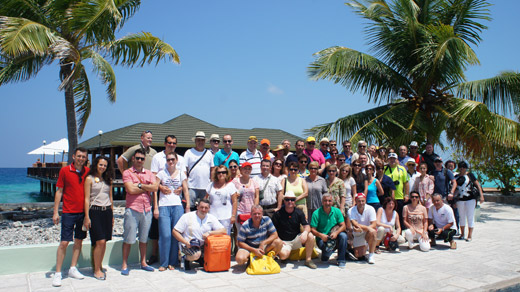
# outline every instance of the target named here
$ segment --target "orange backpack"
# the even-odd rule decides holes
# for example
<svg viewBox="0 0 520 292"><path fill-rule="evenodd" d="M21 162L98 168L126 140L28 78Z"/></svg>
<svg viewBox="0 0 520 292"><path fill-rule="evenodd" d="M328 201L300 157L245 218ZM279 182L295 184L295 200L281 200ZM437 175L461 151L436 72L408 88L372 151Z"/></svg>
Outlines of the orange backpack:
<svg viewBox="0 0 520 292"><path fill-rule="evenodd" d="M206 238L204 248L204 267L205 271L210 272L225 271L229 270L230 266L231 254L231 239L229 235L212 235Z"/></svg>

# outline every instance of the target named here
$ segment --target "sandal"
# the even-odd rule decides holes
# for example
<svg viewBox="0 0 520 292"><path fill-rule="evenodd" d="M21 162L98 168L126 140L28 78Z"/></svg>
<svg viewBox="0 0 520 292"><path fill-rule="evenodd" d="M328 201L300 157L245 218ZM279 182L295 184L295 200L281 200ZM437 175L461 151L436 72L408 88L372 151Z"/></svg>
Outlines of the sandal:
<svg viewBox="0 0 520 292"><path fill-rule="evenodd" d="M175 267L172 265L168 265L168 269L171 270L175 270Z"/></svg>
<svg viewBox="0 0 520 292"><path fill-rule="evenodd" d="M160 272L165 271L166 271L167 268L161 266L161 267L158 268L158 269Z"/></svg>
<svg viewBox="0 0 520 292"><path fill-rule="evenodd" d="M381 249L380 251L379 247L376 247L375 252L375 254L381 254Z"/></svg>

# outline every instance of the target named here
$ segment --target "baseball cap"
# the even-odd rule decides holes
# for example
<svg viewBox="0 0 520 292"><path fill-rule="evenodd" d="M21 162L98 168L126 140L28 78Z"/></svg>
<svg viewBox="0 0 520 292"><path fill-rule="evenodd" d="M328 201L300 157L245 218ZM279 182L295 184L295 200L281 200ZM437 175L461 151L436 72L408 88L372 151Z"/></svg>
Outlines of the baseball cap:
<svg viewBox="0 0 520 292"><path fill-rule="evenodd" d="M264 139L261 140L260 144L268 144L270 147L270 140L264 138Z"/></svg>
<svg viewBox="0 0 520 292"><path fill-rule="evenodd" d="M256 136L249 136L248 141L248 142L253 141L259 142L258 141L258 140Z"/></svg>
<svg viewBox="0 0 520 292"><path fill-rule="evenodd" d="M418 147L418 143L416 141L412 141L409 146L412 147Z"/></svg>
<svg viewBox="0 0 520 292"><path fill-rule="evenodd" d="M309 136L306 140L306 142L315 142L316 140L316 138L312 136Z"/></svg>
<svg viewBox="0 0 520 292"><path fill-rule="evenodd" d="M392 152L393 153L389 153L388 158L396 158L397 160L398 156L397 154Z"/></svg>

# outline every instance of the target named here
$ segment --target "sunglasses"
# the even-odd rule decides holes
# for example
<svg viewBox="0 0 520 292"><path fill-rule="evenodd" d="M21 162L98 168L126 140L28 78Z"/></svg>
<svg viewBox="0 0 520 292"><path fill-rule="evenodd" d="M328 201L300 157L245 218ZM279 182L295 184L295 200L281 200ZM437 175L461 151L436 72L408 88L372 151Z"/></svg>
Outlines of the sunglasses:
<svg viewBox="0 0 520 292"><path fill-rule="evenodd" d="M303 161L298 161L301 163L307 163L307 160L301 160Z"/></svg>
<svg viewBox="0 0 520 292"><path fill-rule="evenodd" d="M339 153L335 152L330 153L333 155L339 155L337 154Z"/></svg>
<svg viewBox="0 0 520 292"><path fill-rule="evenodd" d="M330 146L336 146L338 144L332 143L331 142Z"/></svg>
<svg viewBox="0 0 520 292"><path fill-rule="evenodd" d="M288 201L286 202L291 201L293 202L297 199L293 198L285 198L284 201Z"/></svg>
<svg viewBox="0 0 520 292"><path fill-rule="evenodd" d="M419 199L419 196L411 196L412 199Z"/></svg>
<svg viewBox="0 0 520 292"><path fill-rule="evenodd" d="M317 143L313 142L306 142L311 145L315 145Z"/></svg>
<svg viewBox="0 0 520 292"><path fill-rule="evenodd" d="M318 168L316 167L313 167L309 168L309 170L318 170Z"/></svg>
<svg viewBox="0 0 520 292"><path fill-rule="evenodd" d="M328 170L329 173L335 173L337 171L335 170Z"/></svg>
<svg viewBox="0 0 520 292"><path fill-rule="evenodd" d="M227 174L227 171L218 171L217 174Z"/></svg>
<svg viewBox="0 0 520 292"><path fill-rule="evenodd" d="M354 167L360 167L362 165L358 164L353 164Z"/></svg>
<svg viewBox="0 0 520 292"><path fill-rule="evenodd" d="M298 171L298 169L296 168L291 168L290 171Z"/></svg>
<svg viewBox="0 0 520 292"><path fill-rule="evenodd" d="M220 141L218 140L213 140L209 142L217 143L220 143Z"/></svg>
<svg viewBox="0 0 520 292"><path fill-rule="evenodd" d="M168 163L169 162L177 160L174 158L169 158L171 159L166 159Z"/></svg>
<svg viewBox="0 0 520 292"><path fill-rule="evenodd" d="M324 143L320 145L323 146L327 146L328 148L329 144L328 143Z"/></svg>
<svg viewBox="0 0 520 292"><path fill-rule="evenodd" d="M224 143L232 143L232 140L223 140Z"/></svg>
<svg viewBox="0 0 520 292"><path fill-rule="evenodd" d="M274 163L275 166L282 166L282 163Z"/></svg>
<svg viewBox="0 0 520 292"><path fill-rule="evenodd" d="M368 146L357 146L360 148L366 148Z"/></svg>
<svg viewBox="0 0 520 292"><path fill-rule="evenodd" d="M148 130L147 131L143 132L147 134L148 133L152 134L152 131Z"/></svg>
<svg viewBox="0 0 520 292"><path fill-rule="evenodd" d="M343 162L346 160L344 159L338 159L338 161Z"/></svg>
<svg viewBox="0 0 520 292"><path fill-rule="evenodd" d="M236 165L232 165L234 166L229 166L230 169L235 169L239 167Z"/></svg>
<svg viewBox="0 0 520 292"><path fill-rule="evenodd" d="M377 170L383 170L385 168L378 167Z"/></svg>
<svg viewBox="0 0 520 292"><path fill-rule="evenodd" d="M145 161L145 157L135 157L135 160L138 161Z"/></svg>
<svg viewBox="0 0 520 292"><path fill-rule="evenodd" d="M367 171L371 170L369 171L374 171L374 169L372 168L366 168Z"/></svg>
<svg viewBox="0 0 520 292"><path fill-rule="evenodd" d="M175 145L178 143L174 142L167 142L168 145Z"/></svg>

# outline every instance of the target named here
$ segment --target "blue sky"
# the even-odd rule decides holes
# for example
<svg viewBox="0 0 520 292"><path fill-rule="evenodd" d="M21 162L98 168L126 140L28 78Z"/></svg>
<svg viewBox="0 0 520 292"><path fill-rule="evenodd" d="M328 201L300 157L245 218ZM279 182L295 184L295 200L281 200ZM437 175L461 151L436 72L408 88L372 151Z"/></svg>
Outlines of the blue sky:
<svg viewBox="0 0 520 292"><path fill-rule="evenodd" d="M143 1L140 11L127 23L119 35L123 36L130 32L148 31L170 43L180 55L181 64L161 63L157 66L130 69L114 66L117 77L117 101L114 105L107 102L104 88L94 74L89 75L93 98L92 112L81 141L96 135L99 130L106 132L128 125L140 122L162 123L185 112L221 127L257 128L279 128L300 136L304 129L373 107L362 94L354 94L331 82L309 80L305 69L313 59L312 54L329 46L340 45L369 53L363 33L365 22L341 1L325 0L306 0L262 1L226 0L221 1ZM40 146L43 140L50 142L67 136L66 130L63 92L58 91L58 66L54 64L42 70L37 77L25 82L0 87L3 106L0 122L5 138L0 147L0 167L26 167L38 157L25 154ZM491 77L504 70L520 70L518 48L520 44L517 29L517 12L520 8L519 1L492 1L495 5L491 7L492 21L487 23L489 29L482 34L483 42L475 50L481 62L480 66L470 67L467 73L468 80Z"/></svg>

